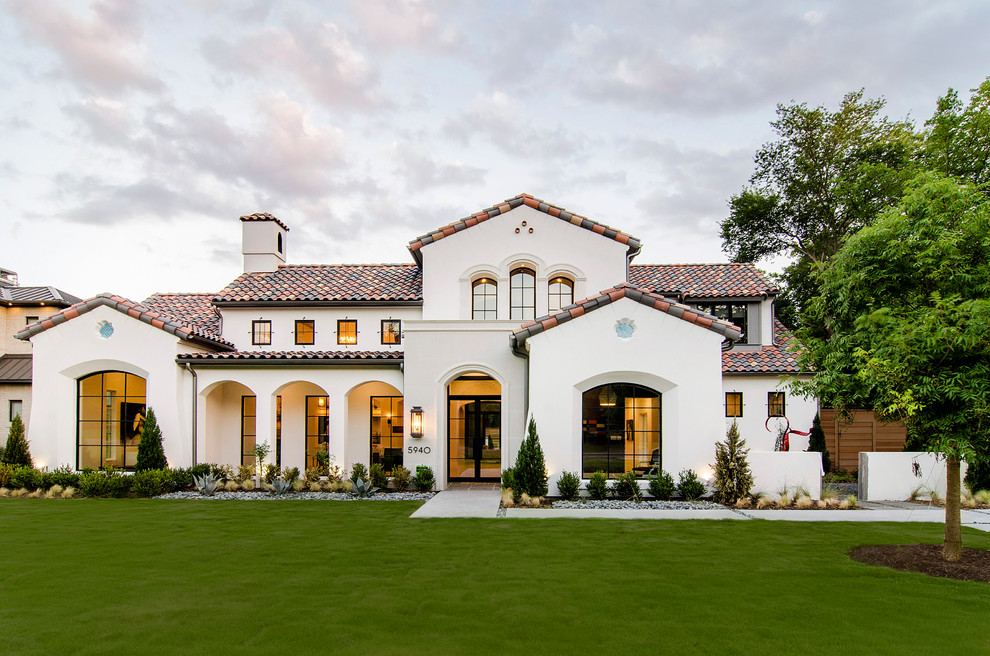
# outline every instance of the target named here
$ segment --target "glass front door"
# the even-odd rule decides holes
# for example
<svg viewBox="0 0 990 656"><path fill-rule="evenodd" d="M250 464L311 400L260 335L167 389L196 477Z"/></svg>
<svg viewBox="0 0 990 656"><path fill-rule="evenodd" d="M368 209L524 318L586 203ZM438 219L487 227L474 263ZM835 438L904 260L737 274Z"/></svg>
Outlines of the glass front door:
<svg viewBox="0 0 990 656"><path fill-rule="evenodd" d="M497 397L471 397L450 395L448 407L448 433L449 479L453 481L465 481L500 480L501 468L500 439L501 421L501 400Z"/></svg>

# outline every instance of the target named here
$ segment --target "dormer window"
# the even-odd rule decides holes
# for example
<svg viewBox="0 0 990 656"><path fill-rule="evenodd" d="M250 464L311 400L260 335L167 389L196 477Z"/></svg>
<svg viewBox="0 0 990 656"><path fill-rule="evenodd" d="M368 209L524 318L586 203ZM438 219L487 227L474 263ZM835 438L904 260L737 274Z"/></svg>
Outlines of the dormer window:
<svg viewBox="0 0 990 656"><path fill-rule="evenodd" d="M493 280L489 278L482 278L473 282L472 289L472 319L477 320L495 320L497 317L496 306L497 308L497 283Z"/></svg>
<svg viewBox="0 0 990 656"><path fill-rule="evenodd" d="M550 280L548 287L549 295L548 309L550 313L554 313L559 312L562 308L573 304L573 281L564 277L557 277Z"/></svg>
<svg viewBox="0 0 990 656"><path fill-rule="evenodd" d="M742 330L743 336L735 343L740 344L745 344L749 343L747 335L747 324L748 318L747 305L743 303L704 302L694 304L695 307L718 318L730 322L738 327Z"/></svg>
<svg viewBox="0 0 990 656"><path fill-rule="evenodd" d="M535 318L535 275L533 271L527 268L516 268L510 274L510 320L529 320Z"/></svg>

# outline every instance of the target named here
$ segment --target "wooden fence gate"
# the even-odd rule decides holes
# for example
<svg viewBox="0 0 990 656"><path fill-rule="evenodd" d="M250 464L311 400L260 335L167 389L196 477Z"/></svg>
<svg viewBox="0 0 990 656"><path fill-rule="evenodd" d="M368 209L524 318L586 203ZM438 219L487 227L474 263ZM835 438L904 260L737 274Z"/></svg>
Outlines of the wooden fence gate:
<svg viewBox="0 0 990 656"><path fill-rule="evenodd" d="M822 408L820 412L820 418L833 469L842 469L849 472L859 469L859 452L899 452L904 450L906 439L906 428L899 422L890 423L879 421L873 412L868 410L854 410L850 412L852 420L840 418L838 410Z"/></svg>

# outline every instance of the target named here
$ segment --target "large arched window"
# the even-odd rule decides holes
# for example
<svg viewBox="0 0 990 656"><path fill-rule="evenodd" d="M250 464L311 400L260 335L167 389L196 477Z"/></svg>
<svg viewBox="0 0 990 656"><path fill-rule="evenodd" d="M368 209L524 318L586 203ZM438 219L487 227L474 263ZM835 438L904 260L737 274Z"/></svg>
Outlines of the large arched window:
<svg viewBox="0 0 990 656"><path fill-rule="evenodd" d="M573 281L565 277L555 277L549 281L548 290L549 295L548 300L548 309L550 313L554 313L558 312L564 307L573 304Z"/></svg>
<svg viewBox="0 0 990 656"><path fill-rule="evenodd" d="M472 286L472 318L476 320L495 320L497 317L496 309L497 305L497 283L493 280L489 278L482 278L475 281Z"/></svg>
<svg viewBox="0 0 990 656"><path fill-rule="evenodd" d="M107 371L89 375L77 380L77 469L89 468L98 469L109 466L125 469L133 469L136 463L138 445L146 416L146 380L140 376L118 371Z"/></svg>
<svg viewBox="0 0 990 656"><path fill-rule="evenodd" d="M600 470L611 479L631 470L642 476L661 464L661 395L652 389L635 384L615 383L593 388L583 393L582 428L582 469L584 478Z"/></svg>
<svg viewBox="0 0 990 656"><path fill-rule="evenodd" d="M512 270L510 274L510 320L527 320L535 318L535 273L530 269L522 267Z"/></svg>

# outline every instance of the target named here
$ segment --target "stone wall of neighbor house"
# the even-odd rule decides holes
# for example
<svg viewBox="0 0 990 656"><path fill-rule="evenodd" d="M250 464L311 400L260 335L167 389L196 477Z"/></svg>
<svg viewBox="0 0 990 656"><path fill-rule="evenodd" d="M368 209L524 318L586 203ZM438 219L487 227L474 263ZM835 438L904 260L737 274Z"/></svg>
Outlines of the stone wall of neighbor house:
<svg viewBox="0 0 990 656"><path fill-rule="evenodd" d="M5 445L9 434L10 422L10 400L22 400L22 421L24 422L26 431L30 430L29 426L31 403L31 385L27 384L8 385L4 384L0 386L0 445ZM28 439L32 438L27 431Z"/></svg>
<svg viewBox="0 0 990 656"><path fill-rule="evenodd" d="M548 313L547 281L560 274L575 281L574 300L585 298L625 280L628 246L526 206L521 206L423 247L423 320L471 319L471 282L482 277L495 278L498 283L498 320L509 319L509 274L515 267L526 266L536 271L536 317Z"/></svg>
<svg viewBox="0 0 990 656"><path fill-rule="evenodd" d="M27 317L36 317L43 319L59 312L63 308L44 306L15 306L11 307L0 307L0 354L32 354L31 343L17 339L13 336L27 326Z"/></svg>
<svg viewBox="0 0 990 656"><path fill-rule="evenodd" d="M946 492L946 461L933 453L925 452L859 452L859 499L866 501L889 500L907 500L917 490L923 498L931 499L930 494L933 490L943 500ZM965 476L968 464L961 462L961 477Z"/></svg>
<svg viewBox="0 0 990 656"><path fill-rule="evenodd" d="M725 416L725 392L741 392L743 396L743 417L725 417L726 432L735 418L741 435L748 447L754 450L773 451L776 439L779 420L773 419L768 424L768 393L783 391L785 395L785 414L792 429L809 433L818 407L816 400L804 398L789 391L783 384L783 377L776 375L737 375L725 374L722 379L722 399L721 414ZM790 434L790 451L805 451L808 447L809 437Z"/></svg>
<svg viewBox="0 0 990 656"><path fill-rule="evenodd" d="M761 493L774 497L785 490L792 494L799 490L805 491L815 500L820 499L821 493L822 461L820 453L796 451L786 452L762 451L750 451L747 458L754 478L753 492Z"/></svg>
<svg viewBox="0 0 990 656"><path fill-rule="evenodd" d="M605 383L632 383L646 386L661 393L661 461L663 468L676 476L680 470L692 468L704 479L713 475L709 464L714 462L714 445L724 434L721 407L721 335L623 297L617 301L529 338L531 373L529 382L530 398L529 410L537 422L551 480L551 491L562 471L582 471L582 393ZM615 328L620 320L633 320L636 329L630 338L620 338Z"/></svg>

